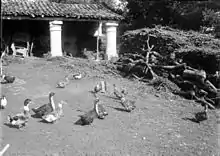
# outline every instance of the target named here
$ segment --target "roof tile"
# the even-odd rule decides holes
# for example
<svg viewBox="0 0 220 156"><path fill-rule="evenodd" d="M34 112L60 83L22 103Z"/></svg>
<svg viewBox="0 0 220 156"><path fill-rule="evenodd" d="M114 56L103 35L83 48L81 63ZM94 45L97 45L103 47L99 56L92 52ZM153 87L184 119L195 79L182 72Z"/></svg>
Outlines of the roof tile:
<svg viewBox="0 0 220 156"><path fill-rule="evenodd" d="M50 2L47 0L2 0L2 11L3 17L11 17L15 16L24 17L55 17L70 18L74 19L78 18L83 19L92 19L111 20L119 20L123 18L123 17L109 10L100 4L68 4L62 3Z"/></svg>

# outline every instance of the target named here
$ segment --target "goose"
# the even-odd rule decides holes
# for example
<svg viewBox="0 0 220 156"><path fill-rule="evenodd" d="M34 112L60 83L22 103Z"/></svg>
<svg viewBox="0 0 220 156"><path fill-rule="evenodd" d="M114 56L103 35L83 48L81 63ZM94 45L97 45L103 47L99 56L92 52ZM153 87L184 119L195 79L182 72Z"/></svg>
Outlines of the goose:
<svg viewBox="0 0 220 156"><path fill-rule="evenodd" d="M3 74L2 76L1 83L13 83L15 81L15 77L13 76L5 75Z"/></svg>
<svg viewBox="0 0 220 156"><path fill-rule="evenodd" d="M73 74L73 79L74 77L77 81L78 80L82 78L82 74L80 73L75 73L77 74Z"/></svg>
<svg viewBox="0 0 220 156"><path fill-rule="evenodd" d="M195 115L195 120L199 123L203 121L208 119L208 105L205 105L204 107L204 111L200 112L197 112Z"/></svg>
<svg viewBox="0 0 220 156"><path fill-rule="evenodd" d="M137 102L135 101L126 99L124 96L124 94L120 100L121 105L124 107L125 111L130 112L136 108L135 103Z"/></svg>
<svg viewBox="0 0 220 156"><path fill-rule="evenodd" d="M107 117L108 113L104 107L103 104L100 104L100 100L95 93L94 95L96 99L95 99L97 103L96 112L97 110L98 118L100 119L104 119L105 117L106 115Z"/></svg>
<svg viewBox="0 0 220 156"><path fill-rule="evenodd" d="M127 95L128 93L128 92L124 87L121 91L122 94Z"/></svg>
<svg viewBox="0 0 220 156"><path fill-rule="evenodd" d="M97 109L98 100L96 100L98 99L94 100L94 108L91 110L87 112L83 115L78 116L81 118L75 122L76 125L80 125L85 126L83 125L88 125L92 124L95 118L98 118L98 112L97 114L98 107Z"/></svg>
<svg viewBox="0 0 220 156"><path fill-rule="evenodd" d="M114 90L114 94L116 97L120 99L121 97L122 99L122 92L121 94L115 84L113 84Z"/></svg>
<svg viewBox="0 0 220 156"><path fill-rule="evenodd" d="M100 92L102 88L101 87L100 83L99 83L94 87L94 91L92 92L96 93Z"/></svg>
<svg viewBox="0 0 220 156"><path fill-rule="evenodd" d="M114 95L119 99L120 99L124 96L122 95L127 95L127 92L124 88L122 91L118 91L120 90L115 86L117 85L113 84L114 90Z"/></svg>
<svg viewBox="0 0 220 156"><path fill-rule="evenodd" d="M28 121L28 120L30 117L30 111L29 106L32 102L33 101L29 99L25 99L24 103L23 112L21 113L19 113L13 116L12 115L8 115L7 120L8 118L9 124L10 125L14 127L20 128L26 125Z"/></svg>
<svg viewBox="0 0 220 156"><path fill-rule="evenodd" d="M107 85L106 81L102 81L100 82L94 87L94 91L92 92L97 93L101 91L103 93L107 91Z"/></svg>
<svg viewBox="0 0 220 156"><path fill-rule="evenodd" d="M1 102L0 105L0 109L5 109L7 105L7 100L5 95L2 95L0 102Z"/></svg>
<svg viewBox="0 0 220 156"><path fill-rule="evenodd" d="M50 113L54 111L55 110L55 106L54 99L53 99L55 94L54 92L50 92L49 95L49 103L47 104L45 104L37 108L32 108L32 110L35 114L36 116L41 117Z"/></svg>
<svg viewBox="0 0 220 156"><path fill-rule="evenodd" d="M56 87L59 88L65 88L66 84L67 86L69 82L69 78L67 77L66 76L64 80L58 82Z"/></svg>
<svg viewBox="0 0 220 156"><path fill-rule="evenodd" d="M47 122L48 123L54 123L59 119L60 119L61 116L63 116L63 104L67 104L63 101L62 100L59 104L58 102L58 106L57 110L54 111L46 115L42 116L43 121Z"/></svg>

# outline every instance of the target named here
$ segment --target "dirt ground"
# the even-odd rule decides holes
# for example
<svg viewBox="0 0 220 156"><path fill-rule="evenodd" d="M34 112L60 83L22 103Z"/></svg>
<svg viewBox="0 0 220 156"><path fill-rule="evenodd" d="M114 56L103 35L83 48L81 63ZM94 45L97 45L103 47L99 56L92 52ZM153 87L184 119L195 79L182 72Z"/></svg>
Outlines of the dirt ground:
<svg viewBox="0 0 220 156"><path fill-rule="evenodd" d="M1 85L2 93L6 95L8 99L8 106L6 110L1 111L1 148L7 144L11 145L4 156L87 156L97 156L101 155L122 156L178 156L216 156L217 139L215 123L216 119L213 111L210 110L210 118L206 121L200 124L187 120L182 119L188 117L193 117L193 113L201 110L202 107L192 102L167 94L155 94L151 87L147 86L142 83L125 79L105 73L95 65L92 67L86 66L91 63L86 60L73 60L74 65L71 70L67 69L60 65L59 61L47 61L44 59L31 59L21 63L15 62L3 67L5 72L16 76L16 81L12 84L7 84ZM52 91L56 93L55 98L56 103L64 99L68 104L64 106L64 117L59 120L56 124L49 124L41 123L39 119L31 118L27 127L22 130L7 127L3 124L6 120L7 114L16 113L21 111L24 99L29 98L33 100L34 104L30 106L32 108L48 102L48 93ZM95 83L104 78L108 83L108 93L99 96L104 103L109 114L104 120L95 120L92 126L82 126L74 125L74 122L78 119L78 115L83 113L76 110L88 110L92 108L94 98L89 91L94 88ZM113 108L121 107L112 94L112 84L115 83L120 87L124 87L128 90L130 98L136 99L137 108L134 112L128 113L119 111ZM74 68L83 72L85 77L80 80L71 80L70 84L64 89L55 88L57 81L61 79Z"/></svg>

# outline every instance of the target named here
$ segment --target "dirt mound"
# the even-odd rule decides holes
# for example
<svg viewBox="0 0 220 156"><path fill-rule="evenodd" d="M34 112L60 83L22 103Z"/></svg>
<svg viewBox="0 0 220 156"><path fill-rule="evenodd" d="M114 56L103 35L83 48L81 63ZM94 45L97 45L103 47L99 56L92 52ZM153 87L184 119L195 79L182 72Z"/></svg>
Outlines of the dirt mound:
<svg viewBox="0 0 220 156"><path fill-rule="evenodd" d="M79 72L83 74L84 76L89 77L97 76L98 75L100 77L105 77L109 74L110 75L119 76L117 69L116 71L116 67L112 62L104 61L105 60L98 61L81 58L77 58L59 57L51 57L53 58L49 58L46 60L52 62L55 64L59 64L59 66L72 73Z"/></svg>

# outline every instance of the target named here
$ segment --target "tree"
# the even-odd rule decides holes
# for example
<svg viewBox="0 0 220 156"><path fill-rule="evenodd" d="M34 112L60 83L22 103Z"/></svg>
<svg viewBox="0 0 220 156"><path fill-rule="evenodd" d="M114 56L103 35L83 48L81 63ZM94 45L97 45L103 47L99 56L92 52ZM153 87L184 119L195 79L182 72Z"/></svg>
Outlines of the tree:
<svg viewBox="0 0 220 156"><path fill-rule="evenodd" d="M184 29L199 29L202 24L203 15L202 13L205 8L218 9L220 8L220 2L216 0L200 1L186 1L160 0L156 1L146 0L128 0L128 4L127 7L129 11L126 15L126 19L131 26L131 29L135 29L144 27L146 26L151 27L156 24L165 25L169 25L173 26L174 25L177 27Z"/></svg>

